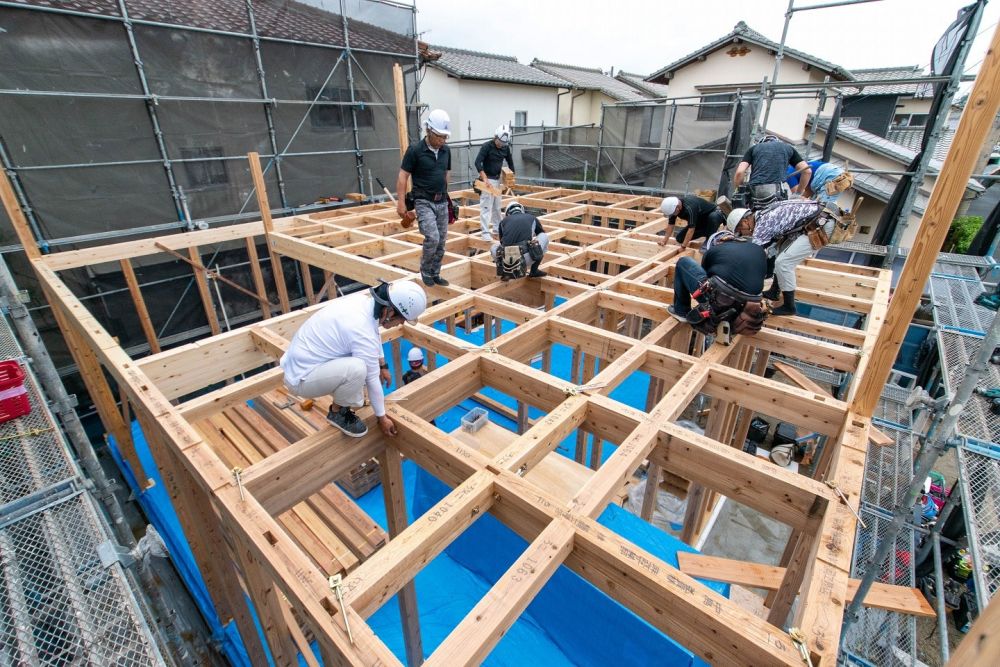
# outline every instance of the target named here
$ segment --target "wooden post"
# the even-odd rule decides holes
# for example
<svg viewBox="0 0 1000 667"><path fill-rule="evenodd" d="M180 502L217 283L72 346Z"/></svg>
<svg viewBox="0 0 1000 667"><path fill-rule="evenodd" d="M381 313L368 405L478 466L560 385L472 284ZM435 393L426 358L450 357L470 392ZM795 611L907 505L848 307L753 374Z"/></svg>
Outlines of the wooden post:
<svg viewBox="0 0 1000 667"><path fill-rule="evenodd" d="M395 105L397 125L397 136L399 144L400 154L401 159L409 146L407 122L407 117L405 93L405 89L402 69L399 63L393 64L393 76Z"/></svg>
<svg viewBox="0 0 1000 667"><path fill-rule="evenodd" d="M40 258L41 254L38 247L38 241L34 238L22 209L16 198L11 182L5 170L0 169L0 198L16 233L29 260L35 260Z"/></svg>
<svg viewBox="0 0 1000 667"><path fill-rule="evenodd" d="M310 270L310 265L304 261L300 261L299 264L302 278L304 294L309 305L312 305L316 303L313 285Z"/></svg>
<svg viewBox="0 0 1000 667"><path fill-rule="evenodd" d="M265 232L265 238L272 266L272 271L278 294L280 305L283 313L288 313L290 309L289 300L280 257L272 248L270 236L273 231L273 223L262 170L258 152L249 152L248 159L257 199Z"/></svg>
<svg viewBox="0 0 1000 667"><path fill-rule="evenodd" d="M397 389L403 386L402 376L403 372L402 368L403 366L400 341L397 339L391 342L390 346L392 358L393 371L393 376L395 384L395 388Z"/></svg>
<svg viewBox="0 0 1000 667"><path fill-rule="evenodd" d="M262 312L263 319L269 319L271 316L271 310L259 262L259 258L256 246L255 237L250 236L246 240L246 248L252 277L258 297Z"/></svg>
<svg viewBox="0 0 1000 667"><path fill-rule="evenodd" d="M127 259L123 259L119 261L139 319L142 329L153 354L159 353L161 350L155 330L153 326L135 274L131 262Z"/></svg>
<svg viewBox="0 0 1000 667"><path fill-rule="evenodd" d="M887 312L884 324L875 340L861 351L871 357L867 369L851 391L851 409L865 417L872 416L907 330L951 224L957 212L979 153L1000 107L1000 30L998 26L980 69L927 205L912 248L908 254Z"/></svg>
<svg viewBox="0 0 1000 667"><path fill-rule="evenodd" d="M200 254L197 247L190 247L189 254L194 273L194 277L212 335L219 335L221 332L214 304L209 288L205 268L202 263Z"/></svg>
<svg viewBox="0 0 1000 667"><path fill-rule="evenodd" d="M388 530L391 539L395 539L408 525L404 484L399 450L391 445L387 445L384 452L379 458L383 495L386 509ZM399 609L404 631L404 639L408 665L419 666L423 661L423 653L416 594L414 581L412 579L400 589L398 596Z"/></svg>

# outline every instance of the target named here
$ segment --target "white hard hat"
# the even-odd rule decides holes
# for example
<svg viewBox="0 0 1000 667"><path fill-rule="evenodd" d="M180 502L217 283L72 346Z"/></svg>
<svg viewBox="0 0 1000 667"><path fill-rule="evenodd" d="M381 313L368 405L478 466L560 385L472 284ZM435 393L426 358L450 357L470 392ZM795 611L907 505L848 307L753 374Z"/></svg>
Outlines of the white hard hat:
<svg viewBox="0 0 1000 667"><path fill-rule="evenodd" d="M680 200L678 197L670 196L662 200L660 208L663 215L668 217L675 215L679 208L680 204Z"/></svg>
<svg viewBox="0 0 1000 667"><path fill-rule="evenodd" d="M734 233L738 225L748 214L752 213L751 209L743 208L738 208L732 210L728 216L726 222L727 230Z"/></svg>
<svg viewBox="0 0 1000 667"><path fill-rule="evenodd" d="M424 362L424 354L421 348L417 347L412 347L409 351L407 357L408 362Z"/></svg>
<svg viewBox="0 0 1000 667"><path fill-rule="evenodd" d="M437 134L449 138L451 133L450 124L450 118L447 112L441 109L434 109L429 114L424 124L425 128Z"/></svg>
<svg viewBox="0 0 1000 667"><path fill-rule="evenodd" d="M503 125L498 126L495 132L495 137L503 143L509 143L511 134L510 128L505 124L501 124Z"/></svg>
<svg viewBox="0 0 1000 667"><path fill-rule="evenodd" d="M516 200L512 200L506 207L504 211L505 216L510 215L514 213L524 213L525 210L523 205Z"/></svg>
<svg viewBox="0 0 1000 667"><path fill-rule="evenodd" d="M416 321L426 308L427 298L423 288L410 280L391 284L388 289L389 300L396 310L400 312L407 321L411 322Z"/></svg>

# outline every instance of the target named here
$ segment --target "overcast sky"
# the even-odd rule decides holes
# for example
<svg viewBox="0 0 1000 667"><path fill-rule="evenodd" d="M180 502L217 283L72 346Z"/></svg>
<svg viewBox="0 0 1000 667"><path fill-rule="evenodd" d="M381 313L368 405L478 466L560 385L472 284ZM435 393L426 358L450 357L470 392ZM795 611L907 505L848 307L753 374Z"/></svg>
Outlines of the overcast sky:
<svg viewBox="0 0 1000 667"><path fill-rule="evenodd" d="M776 42L780 41L788 0L601 0L507 0L501 3L472 0L417 0L417 26L423 40L430 43L515 56L525 65L535 59L648 74L727 34L739 20ZM955 17L957 10L972 0L881 0L864 4L795 12L791 20L786 45L850 69L903 65L928 65L933 45ZM966 66L974 73L986 50L1000 14L1000 0L988 4ZM796 7L820 4L829 0L796 0Z"/></svg>

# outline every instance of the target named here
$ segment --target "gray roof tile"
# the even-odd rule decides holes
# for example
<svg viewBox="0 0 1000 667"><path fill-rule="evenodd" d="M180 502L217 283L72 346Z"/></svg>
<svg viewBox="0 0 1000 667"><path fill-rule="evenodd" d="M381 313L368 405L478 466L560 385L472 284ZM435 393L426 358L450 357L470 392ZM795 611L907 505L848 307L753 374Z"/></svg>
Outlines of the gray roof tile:
<svg viewBox="0 0 1000 667"><path fill-rule="evenodd" d="M605 74L599 68L588 68L556 63L544 62L536 59L532 61L531 66L540 70L568 81L576 88L599 91L618 101L642 101L652 97L642 93L628 84Z"/></svg>
<svg viewBox="0 0 1000 667"><path fill-rule="evenodd" d="M624 72L620 72L615 78L639 90L640 92L653 98L664 98L668 97L668 86L663 84L653 83L646 81L643 75Z"/></svg>
<svg viewBox="0 0 1000 667"><path fill-rule="evenodd" d="M431 45L430 49L441 54L439 58L427 61L428 65L442 70L458 78L482 80L555 87L571 87L571 83L554 75L527 65L520 64L515 57L453 48L436 45Z"/></svg>
<svg viewBox="0 0 1000 667"><path fill-rule="evenodd" d="M843 87L845 95L894 95L911 96L917 98L929 98L933 96L933 85L926 83L902 83L889 85L869 86L863 88ZM890 67L850 70L856 81L889 80L911 78L924 75L923 69L919 66L898 66Z"/></svg>
<svg viewBox="0 0 1000 667"><path fill-rule="evenodd" d="M647 77L647 81L653 81L687 64L702 55L713 51L727 44L738 41L749 42L765 48L777 51L780 45L751 28L743 21L739 21L731 32L719 39L675 61ZM844 68L786 45L784 49L785 54L827 72L837 79L844 80L853 80L852 73Z"/></svg>

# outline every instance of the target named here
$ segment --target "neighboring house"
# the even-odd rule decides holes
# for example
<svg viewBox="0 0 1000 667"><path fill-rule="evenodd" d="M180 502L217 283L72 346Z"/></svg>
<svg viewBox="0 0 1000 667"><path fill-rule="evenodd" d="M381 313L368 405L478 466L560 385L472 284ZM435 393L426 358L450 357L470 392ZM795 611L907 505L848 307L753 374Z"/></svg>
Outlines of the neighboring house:
<svg viewBox="0 0 1000 667"><path fill-rule="evenodd" d="M933 86L927 83L898 83L855 88L845 86L841 123L887 138L899 144L915 149L919 148L928 117L934 93ZM888 81L925 76L920 66L900 66L855 70L851 71L856 81Z"/></svg>
<svg viewBox="0 0 1000 667"><path fill-rule="evenodd" d="M532 67L568 82L564 89L560 91L558 124L564 126L589 124L600 125L602 118L602 105L620 102L637 102L651 99L656 96L643 93L635 87L604 73L598 68L587 68L535 60L531 62Z"/></svg>
<svg viewBox="0 0 1000 667"><path fill-rule="evenodd" d="M841 125L838 130L833 162L840 164L846 161L849 167L890 172L903 171L916 155L915 151L884 138L861 129ZM859 234L854 240L861 242L869 242L884 208L897 184L899 176L865 173L855 173L854 189L866 199L859 212ZM928 166L928 171L915 199L909 220L900 242L901 247L912 247L920 220L943 163L938 159L932 159ZM974 180L969 180L964 200L972 200L984 192L984 187ZM823 117L818 120L817 144L822 147L831 119ZM851 205L851 194L847 193L841 197L840 205ZM821 149L813 148L812 156Z"/></svg>
<svg viewBox="0 0 1000 667"><path fill-rule="evenodd" d="M624 72L620 72L614 78L634 88L644 95L650 98L659 99L667 98L669 94L669 87L666 85L646 81L643 75Z"/></svg>
<svg viewBox="0 0 1000 667"><path fill-rule="evenodd" d="M571 84L547 72L519 63L515 57L438 46L421 44L420 49L423 78L420 87L420 100L431 108L442 108L450 114L453 130L452 141L491 137L497 126L506 123L519 127L557 124L558 92Z"/></svg>
<svg viewBox="0 0 1000 667"><path fill-rule="evenodd" d="M707 103L732 102L738 91L753 92L759 89L764 78L772 79L778 44L739 21L730 33L662 68L645 79L649 82L668 85L672 98L696 98ZM853 79L852 73L837 65L786 46L777 84L822 83L828 75L832 81L849 81ZM803 118L817 110L815 99L805 97L792 99L777 97L772 105L767 128L777 134L797 140L803 139ZM729 120L731 107L719 105L700 107L698 120ZM827 106L827 114L832 110L832 101Z"/></svg>

